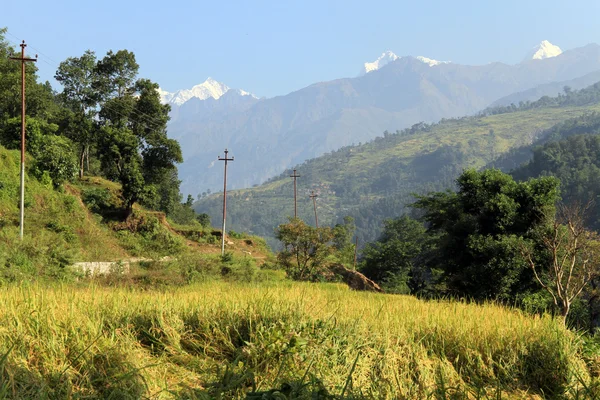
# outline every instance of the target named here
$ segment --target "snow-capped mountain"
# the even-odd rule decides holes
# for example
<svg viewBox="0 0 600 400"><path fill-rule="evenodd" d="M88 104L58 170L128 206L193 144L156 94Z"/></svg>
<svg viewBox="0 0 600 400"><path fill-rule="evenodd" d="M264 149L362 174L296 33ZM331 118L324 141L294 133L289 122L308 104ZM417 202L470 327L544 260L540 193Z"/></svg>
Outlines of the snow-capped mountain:
<svg viewBox="0 0 600 400"><path fill-rule="evenodd" d="M201 100L205 100L209 98L218 99L230 90L234 90L241 96L251 96L257 98L253 94L239 89L232 89L223 83L217 81L209 77L204 82L189 89L185 89L179 90L173 93L159 89L162 103L168 103L172 105L180 106L192 98L197 98Z"/></svg>
<svg viewBox="0 0 600 400"><path fill-rule="evenodd" d="M399 57L391 51L387 51L382 54L379 58L372 62L368 62L364 63L363 67L359 75L361 75L377 70L390 62L397 60Z"/></svg>
<svg viewBox="0 0 600 400"><path fill-rule="evenodd" d="M455 63L444 63L423 57L399 57L388 51L376 61L365 66L360 76L316 83L285 95L259 100L249 96L239 96L232 90L219 98L191 99L181 107L173 107L168 131L170 136L180 141L185 162L179 168L182 192L195 194L208 188L212 190L222 185L222 175L207 170L217 155L225 146L236 153L235 172L230 178L231 188L249 187L261 182L311 158L353 143L365 142L374 138L386 130L393 132L419 122L434 122L444 118L458 117L478 112L499 99L553 82L566 82L593 73L600 72L600 45L591 44L581 48L569 50L558 56L533 60L515 65L498 62L482 65L463 65Z"/></svg>
<svg viewBox="0 0 600 400"><path fill-rule="evenodd" d="M541 43L536 46L530 51L524 61L533 60L538 60L555 57L562 54L562 50L558 46L554 45L547 40L543 40Z"/></svg>
<svg viewBox="0 0 600 400"><path fill-rule="evenodd" d="M363 66L359 75L364 75L370 72L378 70L391 62L392 62L405 57L400 57L388 50L382 54L379 58L372 62L366 62ZM421 56L417 56L416 59L432 67L437 65L450 63L448 61L440 61Z"/></svg>
<svg viewBox="0 0 600 400"><path fill-rule="evenodd" d="M449 61L440 61L436 60L421 56L417 56L416 59L432 67L438 65L443 64L447 64L451 62Z"/></svg>

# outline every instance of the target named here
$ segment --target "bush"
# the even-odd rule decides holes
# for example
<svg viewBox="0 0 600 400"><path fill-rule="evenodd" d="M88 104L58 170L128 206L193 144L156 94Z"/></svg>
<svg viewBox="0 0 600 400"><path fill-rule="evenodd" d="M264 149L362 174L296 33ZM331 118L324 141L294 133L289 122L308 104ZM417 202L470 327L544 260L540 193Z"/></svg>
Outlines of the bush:
<svg viewBox="0 0 600 400"><path fill-rule="evenodd" d="M69 139L60 136L48 135L41 138L41 148L34 156L36 161L33 168L33 172L39 180L46 172L51 178L55 188L70 180L77 174L77 163L73 154L71 143Z"/></svg>
<svg viewBox="0 0 600 400"><path fill-rule="evenodd" d="M205 213L203 213L196 216L196 220L204 227L210 227L211 225L211 219L209 215Z"/></svg>
<svg viewBox="0 0 600 400"><path fill-rule="evenodd" d="M86 206L94 213L101 214L107 210L114 208L114 201L112 193L107 189L94 188L92 189L84 189L81 193L81 197Z"/></svg>

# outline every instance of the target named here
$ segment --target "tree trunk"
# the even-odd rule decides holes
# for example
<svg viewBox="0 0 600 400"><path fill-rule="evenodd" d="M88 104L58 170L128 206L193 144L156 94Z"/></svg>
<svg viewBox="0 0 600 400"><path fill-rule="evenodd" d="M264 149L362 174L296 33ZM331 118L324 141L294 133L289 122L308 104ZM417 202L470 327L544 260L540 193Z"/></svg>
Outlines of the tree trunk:
<svg viewBox="0 0 600 400"><path fill-rule="evenodd" d="M80 158L79 179L83 179L84 172L84 168L85 150L85 146L82 146L82 148Z"/></svg>
<svg viewBox="0 0 600 400"><path fill-rule="evenodd" d="M86 151L85 149L86 159L86 166L88 174L89 174L90 167L89 166L89 158L90 146L88 145L86 145Z"/></svg>
<svg viewBox="0 0 600 400"><path fill-rule="evenodd" d="M566 327L566 319L568 314L570 310L570 303L566 301L563 301L561 309L561 318L564 326L565 325Z"/></svg>

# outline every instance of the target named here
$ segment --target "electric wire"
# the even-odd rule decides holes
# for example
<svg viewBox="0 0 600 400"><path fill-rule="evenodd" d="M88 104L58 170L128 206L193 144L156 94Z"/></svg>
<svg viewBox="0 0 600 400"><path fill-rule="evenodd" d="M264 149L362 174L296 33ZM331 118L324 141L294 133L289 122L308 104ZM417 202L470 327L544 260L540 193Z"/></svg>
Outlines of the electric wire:
<svg viewBox="0 0 600 400"><path fill-rule="evenodd" d="M165 123L156 119L153 117L139 110L133 109L130 111L138 118L148 127L155 129L165 129ZM42 59L45 63L54 68L58 68L60 66L57 62L35 47L28 44L26 45L34 50L38 51L38 56L41 55L46 58ZM131 118L131 114L127 115L121 112L117 109L105 104L102 106L109 110L122 117L127 118ZM21 40L18 37L11 33L6 29L6 33L11 36L17 40ZM9 39L7 39L9 42L18 47L21 43L16 44ZM47 61L50 60L51 62Z"/></svg>

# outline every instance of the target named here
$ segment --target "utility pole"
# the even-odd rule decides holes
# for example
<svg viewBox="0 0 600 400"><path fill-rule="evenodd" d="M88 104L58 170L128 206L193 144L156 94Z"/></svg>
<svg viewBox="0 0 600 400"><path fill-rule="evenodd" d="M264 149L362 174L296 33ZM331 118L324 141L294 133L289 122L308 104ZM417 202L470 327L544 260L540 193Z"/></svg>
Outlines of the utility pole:
<svg viewBox="0 0 600 400"><path fill-rule="evenodd" d="M25 55L25 49L26 45L24 39L20 45L22 50L21 57L14 57L10 56L9 58L13 60L21 61L21 92L22 96L21 123L21 166L20 181L21 185L20 190L20 240L23 240L24 228L24 208L25 174L25 143L26 121L25 117L26 113L25 76L25 62L37 62L37 54L36 59L26 58Z"/></svg>
<svg viewBox="0 0 600 400"><path fill-rule="evenodd" d="M228 149L225 149L224 153L226 157L222 158L218 155L218 160L225 162L224 167L224 184L223 197L224 195L223 202L223 212L222 235L222 256L224 256L225 248L225 239L226 217L226 197L227 171L227 167L228 161L234 161L234 157L229 158L227 157L228 153Z"/></svg>
<svg viewBox="0 0 600 400"><path fill-rule="evenodd" d="M297 218L297 196L296 179L301 176L296 174L296 169L295 170L294 168L292 176L291 174L290 177L293 178L294 186L294 218Z"/></svg>
<svg viewBox="0 0 600 400"><path fill-rule="evenodd" d="M318 195L314 193L314 189L312 192L311 190L311 195L308 196L311 198L312 198L313 202L315 218L315 222L317 230L319 228L318 223L317 211L316 206L316 197L318 197Z"/></svg>
<svg viewBox="0 0 600 400"><path fill-rule="evenodd" d="M356 270L357 258L358 239L358 238L359 237L356 237L355 242L354 256L354 260L353 267L354 265L354 270Z"/></svg>

